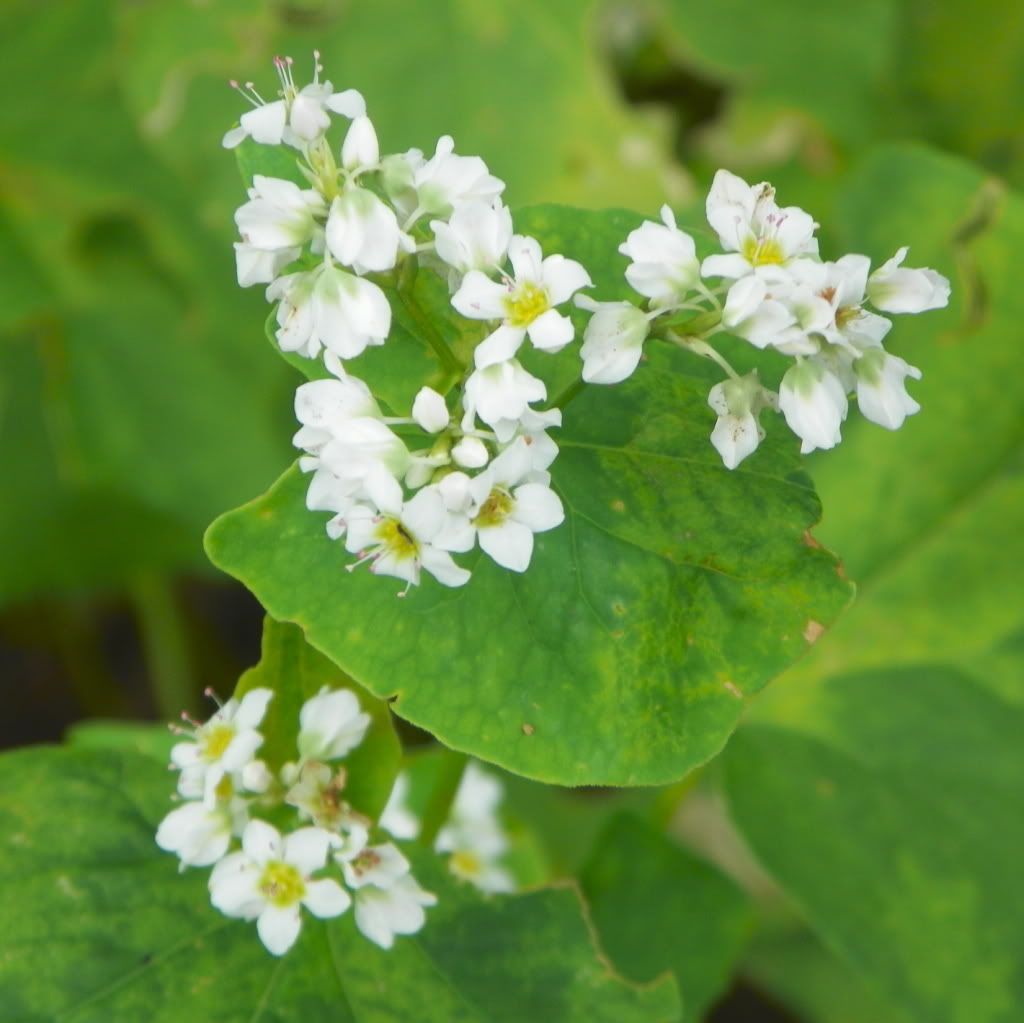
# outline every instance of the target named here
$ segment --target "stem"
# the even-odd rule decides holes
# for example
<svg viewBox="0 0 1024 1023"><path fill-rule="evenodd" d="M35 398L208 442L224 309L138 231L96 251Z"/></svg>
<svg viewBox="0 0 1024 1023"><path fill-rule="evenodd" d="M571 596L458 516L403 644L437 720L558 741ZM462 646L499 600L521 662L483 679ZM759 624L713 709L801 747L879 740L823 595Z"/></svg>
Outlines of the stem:
<svg viewBox="0 0 1024 1023"><path fill-rule="evenodd" d="M184 620L172 589L166 578L156 574L145 574L134 579L130 587L130 594L138 625L155 701L159 714L169 720L176 719L183 710L196 711L196 689L191 675L189 651Z"/></svg>
<svg viewBox="0 0 1024 1023"><path fill-rule="evenodd" d="M452 806L468 762L467 755L444 749L436 779L425 809L419 841L425 847L432 848L440 831L449 817Z"/></svg>
<svg viewBox="0 0 1024 1023"><path fill-rule="evenodd" d="M740 375L719 352L700 338L686 337L681 337L671 331L667 331L667 338L681 348L712 360L724 370L731 379L739 379Z"/></svg>
<svg viewBox="0 0 1024 1023"><path fill-rule="evenodd" d="M432 323L411 292L411 283L409 287L400 285L396 290L397 298L415 322L423 336L438 357L446 371L450 374L460 376L465 368Z"/></svg>
<svg viewBox="0 0 1024 1023"><path fill-rule="evenodd" d="M578 378L565 388L556 398L552 404L555 407L562 409L576 397L581 393L586 385L582 378Z"/></svg>

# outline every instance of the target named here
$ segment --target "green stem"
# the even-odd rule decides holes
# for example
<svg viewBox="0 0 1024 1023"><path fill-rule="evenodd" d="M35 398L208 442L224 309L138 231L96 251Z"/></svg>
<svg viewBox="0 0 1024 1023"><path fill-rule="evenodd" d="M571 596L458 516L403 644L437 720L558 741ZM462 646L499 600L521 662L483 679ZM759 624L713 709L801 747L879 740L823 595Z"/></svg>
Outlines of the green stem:
<svg viewBox="0 0 1024 1023"><path fill-rule="evenodd" d="M415 278L415 271L410 275L404 275L396 290L397 298L414 321L423 337L431 347L448 373L455 376L460 376L465 368L433 324L412 293L412 283Z"/></svg>
<svg viewBox="0 0 1024 1023"><path fill-rule="evenodd" d="M419 841L425 847L432 848L439 833L449 817L452 805L461 782L468 760L467 755L449 750L444 750L436 779L425 809Z"/></svg>
<svg viewBox="0 0 1024 1023"><path fill-rule="evenodd" d="M562 409L583 391L586 385L582 378L579 378L566 387L556 398L551 406Z"/></svg>
<svg viewBox="0 0 1024 1023"><path fill-rule="evenodd" d="M145 574L134 579L130 587L130 594L138 625L155 701L159 714L170 721L176 719L184 711L197 712L197 688L191 674L189 650L184 620L172 589L166 578L156 574Z"/></svg>
<svg viewBox="0 0 1024 1023"><path fill-rule="evenodd" d="M731 379L739 379L739 374L721 354L704 340L694 337L681 337L673 331L666 331L667 339L682 349L712 360L724 370Z"/></svg>

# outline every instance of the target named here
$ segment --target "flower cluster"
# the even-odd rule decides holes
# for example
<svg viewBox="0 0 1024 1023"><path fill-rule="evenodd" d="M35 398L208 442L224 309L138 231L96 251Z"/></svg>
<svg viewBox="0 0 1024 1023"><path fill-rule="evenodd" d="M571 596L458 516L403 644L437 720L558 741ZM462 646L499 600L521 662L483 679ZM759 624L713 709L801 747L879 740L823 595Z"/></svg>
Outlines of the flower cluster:
<svg viewBox="0 0 1024 1023"><path fill-rule="evenodd" d="M499 815L499 808L504 795L501 780L471 761L467 766L453 802L448 818L438 834L434 845L435 851L447 856L450 871L457 877L471 883L483 891L493 893L513 892L516 888L515 880L502 862L509 849L509 840ZM380 819L380 826L399 839L414 839L420 834L421 822L408 805L409 779L404 773L398 777L390 799Z"/></svg>
<svg viewBox="0 0 1024 1023"><path fill-rule="evenodd" d="M565 515L547 472L559 449L547 431L561 424L560 410L535 408L547 398L545 383L524 369L516 356L524 342L543 352L556 352L574 340L574 324L559 308L592 282L581 264L558 255L544 256L537 241L514 233L510 210L500 202L504 186L479 158L457 154L451 137L440 138L430 158L418 150L382 156L362 95L352 90L335 93L315 57L314 82L298 89L290 59L276 61L281 84L279 98L266 103L251 84L240 90L254 106L223 141L229 147L249 138L258 143L293 147L306 188L293 181L257 175L235 218L242 239L235 247L239 284L266 284L266 298L276 305L276 340L283 351L323 361L331 377L300 386L294 403L301 427L293 441L304 453L299 465L312 476L307 499L309 509L332 512L326 531L371 570L417 585L424 570L446 586L462 586L471 576L452 556L479 547L503 568L522 573L531 561L535 534L559 526ZM370 347L386 343L393 315L385 289L399 288L401 269L411 259L435 264L448 279L456 312L485 326L465 372L439 333L435 342L457 369L452 401L428 386L418 391L408 417L386 417L365 384L344 365ZM333 113L349 122L338 156L326 138Z"/></svg>
<svg viewBox="0 0 1024 1023"><path fill-rule="evenodd" d="M665 206L661 223L646 221L629 235L619 251L630 260L625 277L632 288L648 300L646 310L628 302L595 302L580 295L576 303L593 312L583 338L584 381L612 385L627 378L637 369L647 337L660 335L684 348L718 362L728 377L711 388L707 402L718 417L710 439L730 470L753 452L765 435L758 418L764 409L781 410L790 429L801 439L802 453L836 446L848 409L848 395L855 392L862 415L893 431L920 407L906 392L905 378L920 378L921 372L882 347L892 322L880 313L918 313L947 305L950 283L934 270L905 268L906 247L872 272L869 257L850 253L833 262L819 259L815 220L800 208L777 206L774 190L767 182L753 186L722 169L716 174L706 202L706 214L723 250L699 260L693 238L678 228L671 211ZM776 394L762 385L756 372L739 375L707 339L722 331L794 359Z"/></svg>
<svg viewBox="0 0 1024 1023"><path fill-rule="evenodd" d="M921 373L881 345L892 323L880 313L914 313L946 305L950 284L933 270L904 268L905 248L872 272L868 257L851 253L832 263L819 259L815 220L799 208L778 206L770 184L749 185L728 171L718 171L707 200L707 217L724 250L700 260L693 238L680 229L666 206L660 223L643 222L619 248L629 261L625 279L647 302L596 302L581 292L593 282L580 262L543 252L537 240L518 234L502 197L504 186L479 157L457 154L451 137L441 137L430 157L417 150L383 156L362 95L352 89L334 92L314 54L314 82L298 88L290 58L276 61L281 90L269 103L249 84L239 90L253 106L223 141L289 147L295 152L296 180L257 175L235 218L241 238L235 246L239 285L265 285L281 350L324 363L326 375L298 388L295 399L301 468L310 475L308 509L331 513L325 530L370 570L417 586L424 570L448 587L465 585L471 572L453 557L479 548L504 569L523 573L532 561L535 534L556 528L565 519L561 501L550 485L562 410L548 406L546 384L527 370L517 357L524 346L555 354L573 342L576 328L564 309L571 303L590 312L580 353L584 383L616 384L637 370L647 338L656 337L716 361L728 374L707 396L718 418L710 439L732 470L756 449L764 435L758 418L764 409L780 410L807 452L837 444L852 392L866 417L893 430L918 408L904 384ZM387 414L348 365L371 347L385 344L393 326L390 294L410 312L447 372L444 393L424 385L405 416ZM420 309L411 284L422 265L446 278L454 311L467 321L462 336L480 335L466 366L445 340L447 329ZM708 339L723 331L793 359L776 393L763 386L755 372L740 376ZM333 115L347 123L339 149L327 140Z"/></svg>
<svg viewBox="0 0 1024 1023"><path fill-rule="evenodd" d="M284 955L300 934L302 907L320 919L339 916L354 904L355 924L367 938L384 948L391 948L396 935L418 932L425 921L425 908L437 901L412 878L409 862L392 842L370 843L370 823L344 800L347 770L336 763L361 744L370 722L352 691L325 689L304 703L300 713L297 761L287 763L276 776L256 755L264 741L259 729L272 696L270 689L258 688L221 706L208 722L177 730L187 737L172 748L172 766L179 769L178 796L185 801L162 820L155 839L160 847L179 856L181 867L213 867L208 884L212 905L227 916L256 921L259 937L271 954ZM263 817L279 819L284 810L300 825L284 835Z"/></svg>

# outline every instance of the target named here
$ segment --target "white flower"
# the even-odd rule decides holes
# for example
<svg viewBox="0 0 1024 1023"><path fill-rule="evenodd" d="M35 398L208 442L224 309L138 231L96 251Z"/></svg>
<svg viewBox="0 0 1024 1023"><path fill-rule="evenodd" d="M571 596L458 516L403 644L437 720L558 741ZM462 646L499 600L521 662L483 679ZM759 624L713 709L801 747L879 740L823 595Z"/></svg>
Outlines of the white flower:
<svg viewBox="0 0 1024 1023"><path fill-rule="evenodd" d="M416 395L412 409L412 417L423 430L428 433L439 433L449 425L450 416L443 396L431 388L424 385Z"/></svg>
<svg viewBox="0 0 1024 1023"><path fill-rule="evenodd" d="M847 414L848 404L846 392L838 376L817 359L808 359L798 362L788 370L782 380L779 395L779 405L789 426L802 440L801 453L808 453L818 448L827 449L833 447L841 441L840 427Z"/></svg>
<svg viewBox="0 0 1024 1023"><path fill-rule="evenodd" d="M593 313L584 331L584 340L580 352L583 362L582 379L588 383L599 384L615 384L627 379L637 368L643 353L643 343L651 330L648 315L629 302L595 302L584 295L576 295L575 304Z"/></svg>
<svg viewBox="0 0 1024 1023"><path fill-rule="evenodd" d="M758 421L759 414L764 407L778 408L777 396L762 387L755 371L737 379L728 379L713 386L708 397L708 404L719 416L711 436L712 443L721 456L726 467L731 470L735 468L756 449L765 434Z"/></svg>
<svg viewBox="0 0 1024 1023"><path fill-rule="evenodd" d="M350 118L351 122L341 149L341 164L351 174L357 174L376 168L380 158L378 138L374 126L366 114L365 102L361 95L352 90L347 95L347 101L343 109L338 111Z"/></svg>
<svg viewBox="0 0 1024 1023"><path fill-rule="evenodd" d="M268 301L280 301L276 317L279 325L275 335L282 350L295 352L314 359L323 347L345 359L355 358L369 346L383 344L391 327L391 308L382 290L374 283L346 272L326 261L312 271L289 274L275 280L266 291Z"/></svg>
<svg viewBox="0 0 1024 1023"><path fill-rule="evenodd" d="M284 800L287 804L296 808L301 818L310 820L317 826L335 833L346 827L362 826L351 807L342 797L347 778L347 771L342 767L336 771L326 764L317 762L306 762L296 771L296 765L287 765L281 774L286 784L290 784Z"/></svg>
<svg viewBox="0 0 1024 1023"><path fill-rule="evenodd" d="M278 145L284 143L300 149L322 136L331 123L327 109L352 117L350 111L362 102L362 97L353 89L335 95L330 81L320 82L319 75L323 69L319 62L319 52L314 50L314 81L300 90L294 83L292 58L275 58L274 63L281 86L278 100L266 102L250 81L243 90L236 81L230 84L255 108L240 116L240 126L226 132L222 144L227 148L233 148L249 137L259 144Z"/></svg>
<svg viewBox="0 0 1024 1023"><path fill-rule="evenodd" d="M464 404L466 413L462 427L468 432L472 430L474 414L491 426L500 441L505 442L511 440L515 433L520 419L528 409L529 403L545 400L547 393L544 383L527 372L515 358L474 370L465 383Z"/></svg>
<svg viewBox="0 0 1024 1023"><path fill-rule="evenodd" d="M216 805L216 788L225 776L239 773L253 760L256 752L263 742L263 737L257 729L264 716L273 692L265 687L249 690L240 700L230 699L204 724L194 726L192 741L177 743L171 750L171 763L182 771L179 787L184 785L183 796L201 790L207 807L211 809Z"/></svg>
<svg viewBox="0 0 1024 1023"><path fill-rule="evenodd" d="M909 250L902 246L893 257L871 274L867 284L867 293L873 305L880 310L892 313L917 313L947 306L950 294L950 284L948 279L930 268L917 269L903 268L902 264Z"/></svg>
<svg viewBox="0 0 1024 1023"><path fill-rule="evenodd" d="M211 808L200 802L189 802L171 811L161 822L156 833L156 842L160 849L178 854L182 866L209 866L223 858L228 851L233 834L239 833L246 820L245 800L230 798L226 800L220 800Z"/></svg>
<svg viewBox="0 0 1024 1023"><path fill-rule="evenodd" d="M299 386L296 391L294 405L296 418L302 425L293 438L293 444L313 455L318 454L328 442L343 435L348 425L353 419L368 418L380 419L381 412L367 385L361 380L348 374L333 353L328 353L324 361L336 378L311 381Z"/></svg>
<svg viewBox="0 0 1024 1023"><path fill-rule="evenodd" d="M237 279L240 287L247 287L257 284L270 284L286 266L298 258L302 250L298 247L269 250L260 249L246 242L234 243Z"/></svg>
<svg viewBox="0 0 1024 1023"><path fill-rule="evenodd" d="M344 689L332 690L325 685L317 695L307 700L300 710L300 730L298 736L298 749L302 759L321 760L331 760L343 757L362 742L370 723L370 716L361 710L358 699L352 691Z"/></svg>
<svg viewBox="0 0 1024 1023"><path fill-rule="evenodd" d="M357 186L347 188L332 201L325 231L326 245L337 261L361 274L391 270L396 264L402 236L394 211L372 192Z"/></svg>
<svg viewBox="0 0 1024 1023"><path fill-rule="evenodd" d="M347 885L354 890L370 885L380 888L389 888L402 876L409 873L410 865L408 861L392 842L374 846L364 845L360 847L355 843L350 843L348 848L335 856L342 868Z"/></svg>
<svg viewBox="0 0 1024 1023"><path fill-rule="evenodd" d="M209 886L213 906L228 916L256 920L259 937L271 954L282 955L293 945L301 929L300 907L304 906L317 917L326 918L340 915L351 905L351 898L338 883L330 879L313 880L310 876L325 866L330 840L329 834L321 828L308 827L297 830L283 839L278 831L264 821L252 820L246 827L242 837L242 850L221 860L210 875Z"/></svg>
<svg viewBox="0 0 1024 1023"><path fill-rule="evenodd" d="M779 208L774 201L774 189L767 182L752 186L724 169L716 173L706 203L707 219L718 235L726 254L708 256L702 264L702 275L730 278L741 278L761 267L784 266L796 257L817 255L818 245L814 235L817 225L807 213L796 207Z"/></svg>
<svg viewBox="0 0 1024 1023"><path fill-rule="evenodd" d="M666 205L661 208L662 224L646 221L631 232L618 251L631 260L625 274L628 283L639 293L651 299L653 306L663 308L679 304L700 279L700 265L692 237L678 228L672 210Z"/></svg>
<svg viewBox="0 0 1024 1023"><path fill-rule="evenodd" d="M907 394L905 382L906 378L921 379L921 371L900 358L887 353L880 348L875 348L868 351L853 363L857 379L857 399L860 410L866 418L890 430L896 430L902 425L906 417L920 411L920 405Z"/></svg>
<svg viewBox="0 0 1024 1023"><path fill-rule="evenodd" d="M793 329L797 323L797 318L792 309L777 297L779 282L773 285L760 275L750 275L737 280L730 288L722 314L722 325L731 333L746 340L758 348L790 344L803 336L801 328ZM812 354L818 347L805 341L800 351L791 354ZM781 293L787 294L784 288Z"/></svg>
<svg viewBox="0 0 1024 1023"><path fill-rule="evenodd" d="M395 577L406 581L407 587L419 584L421 567L447 586L459 587L470 579L470 573L456 564L443 544L448 513L441 495L435 487L425 487L407 502L403 502L400 485L392 479L393 486L386 486L382 484L376 496L376 508L365 505L355 505L346 516L346 550L360 555L359 564L369 560L371 572Z"/></svg>
<svg viewBox="0 0 1024 1023"><path fill-rule="evenodd" d="M474 200L494 201L504 190L504 182L490 174L482 158L460 156L454 153L454 141L449 135L438 139L434 156L425 162L421 162L413 169L412 184L416 191L418 207L421 211L440 217L448 217L457 205ZM411 166L415 162L415 155L422 161L422 155L415 151L406 156Z"/></svg>
<svg viewBox="0 0 1024 1023"><path fill-rule="evenodd" d="M517 572L526 571L532 556L535 533L552 529L564 522L564 511L559 497L544 483L522 482L533 470L533 463L528 444L520 439L497 456L483 472L470 482L470 492L475 503L472 520L481 548L499 565Z"/></svg>
<svg viewBox="0 0 1024 1023"><path fill-rule="evenodd" d="M591 279L580 263L556 254L543 259L539 243L535 239L514 235L509 246L509 257L515 277L499 284L477 270L470 271L453 297L452 304L460 314L470 319L501 320L502 324L476 348L474 355L475 366L480 369L511 359L527 336L536 349L557 352L573 339L574 328L570 319L555 308L567 301L581 288L591 286Z"/></svg>
<svg viewBox="0 0 1024 1023"><path fill-rule="evenodd" d="M471 270L490 271L501 266L505 259L513 233L511 210L497 201L473 200L462 204L453 212L448 222L433 220L430 225L434 232L437 255L458 273L464 274Z"/></svg>
<svg viewBox="0 0 1024 1023"><path fill-rule="evenodd" d="M492 892L510 892L516 888L513 878L498 862L508 848L508 840L497 812L503 797L503 786L496 777L469 762L453 803L449 819L439 833L435 845L436 851L450 854L449 869L457 876L474 884L482 890Z"/></svg>
<svg viewBox="0 0 1024 1023"><path fill-rule="evenodd" d="M390 949L393 945L395 936L413 934L422 928L426 920L424 908L435 905L437 901L436 896L424 890L410 874L404 874L387 889L370 886L359 889L356 895L355 918L357 926L364 935L380 947Z"/></svg>
<svg viewBox="0 0 1024 1023"><path fill-rule="evenodd" d="M252 187L248 190L249 200L235 212L235 221L243 241L255 249L271 252L300 248L312 240L319 229L316 218L326 215L327 208L322 196L313 189L301 189L291 181L255 174Z"/></svg>
<svg viewBox="0 0 1024 1023"><path fill-rule="evenodd" d="M420 830L420 821L408 806L409 786L409 776L403 772L398 775L387 804L379 820L379 826L398 839L408 840L417 838Z"/></svg>

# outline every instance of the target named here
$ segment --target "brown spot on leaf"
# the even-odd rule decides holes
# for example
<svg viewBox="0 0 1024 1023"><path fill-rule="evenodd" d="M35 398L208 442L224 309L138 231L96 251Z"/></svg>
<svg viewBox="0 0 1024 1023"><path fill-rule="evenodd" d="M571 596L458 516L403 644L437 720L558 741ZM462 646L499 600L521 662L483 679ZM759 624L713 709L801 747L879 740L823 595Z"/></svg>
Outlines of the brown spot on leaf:
<svg viewBox="0 0 1024 1023"><path fill-rule="evenodd" d="M822 545L813 535L808 529L803 534L803 541L805 545L813 549L822 549Z"/></svg>
<svg viewBox="0 0 1024 1023"><path fill-rule="evenodd" d="M743 700L743 692L731 681L727 680L722 683L723 687L730 695L739 700Z"/></svg>
<svg viewBox="0 0 1024 1023"><path fill-rule="evenodd" d="M624 501L617 499L612 501L610 506L612 510L621 513L625 512L626 508Z"/></svg>
<svg viewBox="0 0 1024 1023"><path fill-rule="evenodd" d="M521 727L524 735L529 736L533 735L535 730L533 725L529 723L524 722Z"/></svg>
<svg viewBox="0 0 1024 1023"><path fill-rule="evenodd" d="M820 623L814 620L808 620L803 631L803 636L808 644L812 644L816 642L825 631L825 627Z"/></svg>

